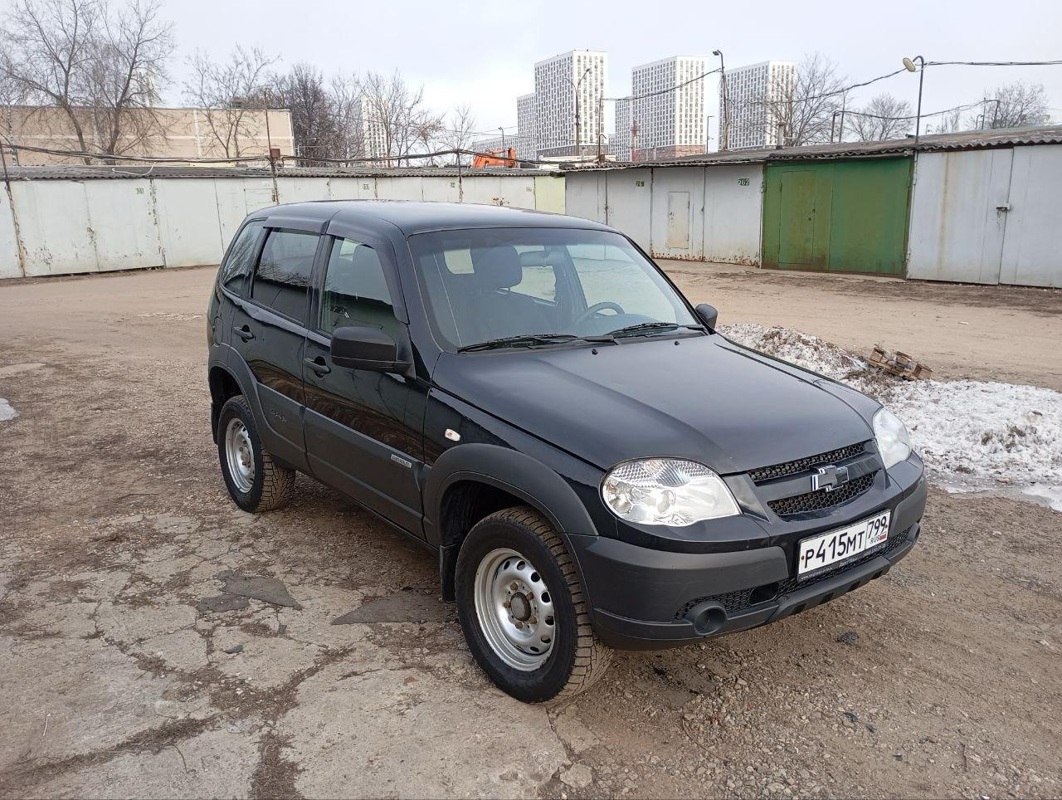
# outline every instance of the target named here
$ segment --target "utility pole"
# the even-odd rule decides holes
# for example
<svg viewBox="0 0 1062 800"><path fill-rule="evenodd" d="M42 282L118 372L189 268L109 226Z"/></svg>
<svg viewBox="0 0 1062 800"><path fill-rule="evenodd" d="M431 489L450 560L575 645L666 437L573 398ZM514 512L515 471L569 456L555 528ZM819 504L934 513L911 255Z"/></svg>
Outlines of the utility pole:
<svg viewBox="0 0 1062 800"><path fill-rule="evenodd" d="M637 161L637 144L639 131L639 127L636 119L632 121L631 130L631 162Z"/></svg>
<svg viewBox="0 0 1062 800"><path fill-rule="evenodd" d="M505 135L503 126L498 128L501 134L501 145L503 152L506 148Z"/></svg>
<svg viewBox="0 0 1062 800"><path fill-rule="evenodd" d="M598 150L597 159L598 163L604 163L603 142L603 119L604 97L603 92L599 95L598 108L598 137Z"/></svg>
<svg viewBox="0 0 1062 800"><path fill-rule="evenodd" d="M725 70L724 56L722 50L716 49L712 54L720 57L720 78L721 112L722 122L720 134L720 150L724 151L728 149L729 119L727 88Z"/></svg>
<svg viewBox="0 0 1062 800"><path fill-rule="evenodd" d="M904 57L902 63L908 72L919 72L919 87L916 117L916 125L915 144L918 144L920 136L920 124L922 101L922 96L924 73L925 62L923 57L919 55L913 59ZM917 67L915 62L918 62Z"/></svg>
<svg viewBox="0 0 1062 800"><path fill-rule="evenodd" d="M587 67L577 81L567 78L574 88L575 126L575 155L581 157L582 153L581 140L581 125L579 95L579 91L582 83L586 76L592 71L591 67Z"/></svg>

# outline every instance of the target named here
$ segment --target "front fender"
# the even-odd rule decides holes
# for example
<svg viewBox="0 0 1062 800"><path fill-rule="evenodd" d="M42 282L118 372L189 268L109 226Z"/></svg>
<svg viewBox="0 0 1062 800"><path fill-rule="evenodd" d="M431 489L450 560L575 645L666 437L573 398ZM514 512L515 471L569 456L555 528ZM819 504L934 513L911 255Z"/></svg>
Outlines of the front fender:
<svg viewBox="0 0 1062 800"><path fill-rule="evenodd" d="M449 449L440 456L432 466L424 484L425 530L429 543L438 546L449 544L440 540L438 524L441 514L441 505L447 489L459 481L472 480L487 484L511 493L543 513L558 532L565 534L596 535L597 531L583 503L568 483L550 467L521 452L496 445L480 443L470 443Z"/></svg>
<svg viewBox="0 0 1062 800"><path fill-rule="evenodd" d="M440 524L443 500L449 488L462 481L476 481L502 490L520 499L542 513L561 536L569 552L576 558L570 537L576 535L596 537L597 530L585 507L572 487L555 471L541 462L521 452L497 445L482 443L469 443L448 449L437 459L426 476L424 485L425 535L429 544L438 547L441 590L445 600L454 600L454 571L461 541L443 541Z"/></svg>

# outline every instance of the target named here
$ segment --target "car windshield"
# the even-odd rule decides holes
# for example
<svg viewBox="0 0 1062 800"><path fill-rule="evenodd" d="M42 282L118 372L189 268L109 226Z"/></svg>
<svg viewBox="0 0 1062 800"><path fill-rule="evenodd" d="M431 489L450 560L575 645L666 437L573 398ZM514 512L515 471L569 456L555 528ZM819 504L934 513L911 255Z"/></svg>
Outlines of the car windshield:
<svg viewBox="0 0 1062 800"><path fill-rule="evenodd" d="M411 236L410 241L426 297L432 327L448 350L470 350L497 347L540 346L583 340L610 341L614 338L652 336L700 326L683 299L652 264L622 235L607 231L554 228L509 228L442 231Z"/></svg>

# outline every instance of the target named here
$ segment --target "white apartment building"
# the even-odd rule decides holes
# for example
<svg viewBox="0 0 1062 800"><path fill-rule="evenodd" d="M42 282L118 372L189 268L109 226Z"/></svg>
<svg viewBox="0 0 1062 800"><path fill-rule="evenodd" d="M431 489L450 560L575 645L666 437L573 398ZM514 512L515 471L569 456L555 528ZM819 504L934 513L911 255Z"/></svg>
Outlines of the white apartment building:
<svg viewBox="0 0 1062 800"><path fill-rule="evenodd" d="M632 101L629 97L616 100L615 107L615 131L610 142L609 153L622 161L630 161L632 156Z"/></svg>
<svg viewBox="0 0 1062 800"><path fill-rule="evenodd" d="M675 56L637 67L632 70L632 117L638 128L637 141L632 144L635 160L647 158L670 158L705 153L707 138L705 103L705 80L702 76L707 72L707 58L691 56Z"/></svg>
<svg viewBox="0 0 1062 800"><path fill-rule="evenodd" d="M770 61L727 70L725 78L727 114L727 149L769 148L779 144L779 111L791 97L796 82L797 68L794 62ZM722 110L722 82L720 88L721 114ZM720 137L720 147L724 146L722 131Z"/></svg>
<svg viewBox="0 0 1062 800"><path fill-rule="evenodd" d="M521 157L533 159L537 153L536 136L536 96L533 92L517 97L517 135L522 146L518 151Z"/></svg>
<svg viewBox="0 0 1062 800"><path fill-rule="evenodd" d="M607 74L607 54L599 51L575 50L536 63L534 69L535 84L534 105L536 120L534 132L536 152L541 156L575 155L580 150L588 155L596 151L599 136L604 136L601 112ZM579 140L576 144L576 112L578 108Z"/></svg>
<svg viewBox="0 0 1062 800"><path fill-rule="evenodd" d="M370 99L365 95L361 95L356 102L354 111L355 117L355 123L362 140L364 157L369 158L386 159L390 156L386 133L386 128L379 116L374 110ZM382 163L383 167L391 164Z"/></svg>

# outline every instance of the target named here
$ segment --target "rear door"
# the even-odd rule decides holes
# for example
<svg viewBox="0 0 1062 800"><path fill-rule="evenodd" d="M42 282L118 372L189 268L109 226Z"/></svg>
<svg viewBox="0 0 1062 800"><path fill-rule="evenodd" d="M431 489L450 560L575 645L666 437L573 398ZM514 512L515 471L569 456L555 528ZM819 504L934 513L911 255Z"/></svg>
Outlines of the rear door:
<svg viewBox="0 0 1062 800"><path fill-rule="evenodd" d="M326 238L325 252L317 283L319 290L307 339L304 363L306 447L310 470L315 477L347 494L400 527L421 537L422 533L421 470L423 466L422 426L425 390L414 377L337 366L330 358L331 334L336 328L348 326L372 326L385 332L397 342L409 340L406 327L396 314L394 298L400 297L391 244L368 233Z"/></svg>
<svg viewBox="0 0 1062 800"><path fill-rule="evenodd" d="M268 227L254 268L247 300L234 310L230 342L242 355L258 382L258 393L262 408L262 437L268 449L279 458L301 469L306 469L305 443L302 420L304 406L302 370L313 267L321 236L311 231Z"/></svg>

